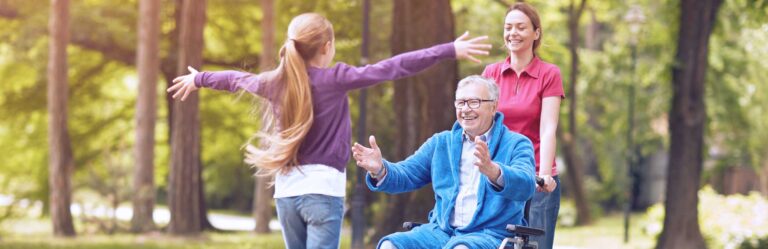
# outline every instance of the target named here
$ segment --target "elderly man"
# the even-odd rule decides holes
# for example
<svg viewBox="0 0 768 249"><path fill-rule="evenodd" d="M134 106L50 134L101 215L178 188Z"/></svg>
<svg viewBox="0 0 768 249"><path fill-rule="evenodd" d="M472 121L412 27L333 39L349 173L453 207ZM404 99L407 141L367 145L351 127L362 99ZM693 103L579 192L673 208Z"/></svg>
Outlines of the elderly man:
<svg viewBox="0 0 768 249"><path fill-rule="evenodd" d="M505 229L506 224L524 224L523 213L525 203L534 193L535 162L532 143L523 135L509 131L502 123L503 115L496 110L499 93L497 85L491 80L476 76L469 76L459 82L455 102L457 122L450 131L444 131L436 134L426 141L414 154L403 161L395 163L384 160L373 136L369 138L371 149L356 143L352 149L357 165L368 171L367 184L371 190L395 194L416 190L432 182L436 203L429 215L429 223L416 227L410 231L391 234L381 239L377 248L387 249L394 248L496 248L505 237L512 236Z"/></svg>

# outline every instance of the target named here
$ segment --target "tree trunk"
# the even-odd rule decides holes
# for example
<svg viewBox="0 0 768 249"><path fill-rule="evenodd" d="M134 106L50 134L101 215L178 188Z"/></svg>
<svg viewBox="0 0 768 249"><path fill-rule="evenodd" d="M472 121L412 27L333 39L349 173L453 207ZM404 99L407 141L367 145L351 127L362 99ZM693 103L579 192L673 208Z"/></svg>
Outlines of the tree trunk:
<svg viewBox="0 0 768 249"><path fill-rule="evenodd" d="M205 199L204 185L205 186L202 176L202 166L201 166L198 174L199 184L197 187L197 192L199 196L198 202L200 211L199 215L201 223L201 230L208 230L217 231L210 221L207 216L207 205ZM199 159L197 164L202 165L202 164Z"/></svg>
<svg viewBox="0 0 768 249"><path fill-rule="evenodd" d="M255 233L260 234L270 233L269 223L273 216L272 201L273 189L269 187L270 178L266 177L257 177L255 181L255 186L253 208L253 214L255 218ZM261 0L261 7L263 15L261 24L262 32L262 53L260 58L259 67L260 71L264 71L271 70L274 66L275 55L274 32L274 7L273 0Z"/></svg>
<svg viewBox="0 0 768 249"><path fill-rule="evenodd" d="M49 22L49 32L50 36L49 49L49 58L47 70L48 86L47 90L48 108L49 171L50 205L54 236L62 236L71 237L76 235L70 210L71 200L71 176L74 169L74 162L70 139L68 131L67 121L68 83L67 46L69 38L69 0L51 0L51 12Z"/></svg>
<svg viewBox="0 0 768 249"><path fill-rule="evenodd" d="M255 182L255 193L253 205L253 213L255 220L255 233L260 234L265 234L270 232L269 223L273 217L272 204L273 199L272 197L274 192L272 188L269 187L270 178L266 177L256 177Z"/></svg>
<svg viewBox="0 0 768 249"><path fill-rule="evenodd" d="M199 100L197 92L190 94L185 101L173 105L173 113L171 141L171 162L169 186L169 206L171 218L168 228L169 233L177 235L197 235L202 229L206 222L202 189L200 153L201 149L200 139ZM182 7L180 28L179 39L179 55L176 74L181 75L189 73L186 68L188 65L199 69L202 61L203 35L203 29L205 21L205 0L185 0Z"/></svg>
<svg viewBox="0 0 768 249"><path fill-rule="evenodd" d="M353 186L354 191L350 201L351 203L350 217L351 221L351 248L356 249L362 249L366 246L364 242L366 231L366 220L365 216L366 206L366 194L371 192L366 190L365 181L366 171L359 167L355 167L355 182ZM369 56L370 32L369 28L370 18L370 0L363 0L362 17L363 15L361 43L361 65L367 64ZM359 93L358 109L359 111L357 129L357 141L366 141L367 125L367 99L368 93L367 89L361 89Z"/></svg>
<svg viewBox="0 0 768 249"><path fill-rule="evenodd" d="M596 11L592 8L588 8L589 18L589 22L587 25L585 33L586 33L585 37L585 48L590 50L597 51L601 49L600 43L601 31L601 27L600 23L596 20Z"/></svg>
<svg viewBox="0 0 768 249"><path fill-rule="evenodd" d="M161 70L167 85L166 89L171 87L174 84L173 79L177 77L177 67L179 60L179 49L169 49L167 59L161 65ZM178 48L179 44L179 36L182 24L182 7L184 4L184 0L174 0L175 5L174 12L174 21L175 27L170 33L169 38L171 47ZM173 136L173 122L175 101L172 97L174 93L166 93L165 98L167 113L166 121L168 125L168 129L167 134L169 146L170 148L172 143L171 139Z"/></svg>
<svg viewBox="0 0 768 249"><path fill-rule="evenodd" d="M395 147L399 161L414 153L419 146L436 132L449 129L455 120L452 104L458 79L458 69L456 61L443 62L416 76L395 81L394 109L402 118L397 119L397 128L399 136ZM394 0L393 18L392 54L397 54L454 40L454 19L449 0L420 1ZM382 236L397 231L406 217L413 217L425 222L426 215L433 205L434 199L431 188L427 187L414 194L402 194L391 196L385 212L386 216L376 228L375 234L371 241L375 243Z"/></svg>
<svg viewBox="0 0 768 249"><path fill-rule="evenodd" d="M672 104L669 116L670 138L670 154L668 168L665 209L664 227L657 244L657 249L667 249L706 248L698 222L698 193L702 168L703 136L706 117L706 108L704 100L705 80L708 61L708 48L709 38L715 21L716 13L723 0L681 0L680 24L675 66L673 68L673 93Z"/></svg>
<svg viewBox="0 0 768 249"><path fill-rule="evenodd" d="M586 0L582 0L578 7L572 0L569 9L568 21L569 35L569 43L568 45L571 56L570 75L569 77L570 85L568 92L569 103L568 122L568 131L564 134L559 132L568 171L565 175L570 183L569 188L572 193L576 204L577 214L576 225L583 225L591 222L591 216L587 196L583 188L583 174L584 162L578 147L579 142L576 122L577 108L577 97L576 86L578 78L579 68L578 46L579 44L579 21L586 4Z"/></svg>
<svg viewBox="0 0 768 249"><path fill-rule="evenodd" d="M764 159L762 165L762 172L757 175L760 179L760 191L764 196L768 196L768 159ZM768 149L766 152L768 153Z"/></svg>
<svg viewBox="0 0 768 249"><path fill-rule="evenodd" d="M133 216L131 223L131 231L140 233L154 230L153 211L155 200L154 171L154 159L155 125L157 117L157 83L159 70L160 2L156 0L140 0L139 5L139 39L137 55L137 65L139 77L139 86L136 110L136 136L135 149L136 161L134 175Z"/></svg>

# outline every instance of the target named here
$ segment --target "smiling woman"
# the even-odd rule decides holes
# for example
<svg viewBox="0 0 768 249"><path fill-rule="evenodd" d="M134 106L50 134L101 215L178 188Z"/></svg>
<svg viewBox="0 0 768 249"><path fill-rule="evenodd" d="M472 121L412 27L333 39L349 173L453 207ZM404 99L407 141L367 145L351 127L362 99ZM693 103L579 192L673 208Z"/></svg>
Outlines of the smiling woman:
<svg viewBox="0 0 768 249"><path fill-rule="evenodd" d="M499 111L504 114L504 125L512 131L520 133L531 139L534 145L537 175L545 181L544 187L537 187L537 192L534 196L530 212L530 223L532 227L545 230L547 236L538 236L534 237L541 249L548 249L552 246L560 199L560 191L556 165L554 160L556 144L555 134L558 123L560 100L565 97L559 67L542 61L535 52L540 45L543 31L538 13L532 6L521 2L513 5L509 8L504 20L503 33L504 44L508 51L508 57L503 61L489 65L484 69L483 76L496 80L500 88Z"/></svg>

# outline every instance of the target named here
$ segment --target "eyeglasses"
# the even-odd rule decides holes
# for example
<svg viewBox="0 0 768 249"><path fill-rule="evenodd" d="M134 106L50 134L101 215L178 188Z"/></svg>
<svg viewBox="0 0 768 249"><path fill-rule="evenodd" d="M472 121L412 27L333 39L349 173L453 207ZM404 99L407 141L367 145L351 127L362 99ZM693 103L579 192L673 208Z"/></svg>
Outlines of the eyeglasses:
<svg viewBox="0 0 768 249"><path fill-rule="evenodd" d="M497 100L476 99L465 99L467 100L462 99L454 100L454 104L455 108L459 109L464 107L467 106L471 109L475 109L480 107L482 102L493 102Z"/></svg>

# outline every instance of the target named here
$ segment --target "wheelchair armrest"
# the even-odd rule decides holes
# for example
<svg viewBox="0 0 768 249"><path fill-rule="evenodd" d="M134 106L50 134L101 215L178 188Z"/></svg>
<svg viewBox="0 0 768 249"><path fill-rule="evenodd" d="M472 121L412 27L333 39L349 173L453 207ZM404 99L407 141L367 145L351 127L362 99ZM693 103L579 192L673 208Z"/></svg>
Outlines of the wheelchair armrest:
<svg viewBox="0 0 768 249"><path fill-rule="evenodd" d="M421 225L423 225L423 223L411 222L404 222L403 225L402 224L404 230L408 231L412 229Z"/></svg>
<svg viewBox="0 0 768 249"><path fill-rule="evenodd" d="M546 233L544 231L539 229L524 226L509 224L505 227L508 232L514 233L525 236L538 236L543 235Z"/></svg>

